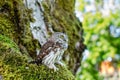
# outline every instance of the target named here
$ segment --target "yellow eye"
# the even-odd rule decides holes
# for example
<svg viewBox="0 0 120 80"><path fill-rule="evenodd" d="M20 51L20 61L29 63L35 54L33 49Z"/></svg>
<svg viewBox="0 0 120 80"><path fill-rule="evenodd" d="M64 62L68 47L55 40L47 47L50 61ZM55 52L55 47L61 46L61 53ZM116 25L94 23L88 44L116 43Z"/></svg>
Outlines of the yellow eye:
<svg viewBox="0 0 120 80"><path fill-rule="evenodd" d="M64 39L64 36L62 35L59 37L62 39Z"/></svg>

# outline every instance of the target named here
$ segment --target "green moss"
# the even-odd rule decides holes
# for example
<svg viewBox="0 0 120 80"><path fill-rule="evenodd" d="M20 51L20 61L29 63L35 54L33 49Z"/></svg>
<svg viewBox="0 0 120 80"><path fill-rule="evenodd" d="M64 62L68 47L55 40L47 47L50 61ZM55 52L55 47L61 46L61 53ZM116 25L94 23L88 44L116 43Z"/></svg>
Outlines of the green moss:
<svg viewBox="0 0 120 80"><path fill-rule="evenodd" d="M16 43L14 42L13 41L13 40L7 37L0 34L0 47L1 45L0 50L0 51L2 55L5 51L5 53L10 52L8 53L13 52L20 53L19 49Z"/></svg>
<svg viewBox="0 0 120 80"><path fill-rule="evenodd" d="M30 15L29 10L25 8L22 2L22 0L2 0L0 3L0 9L4 10L2 11L4 12L0 13L0 34L2 34L2 36L0 36L1 40L0 45L1 46L3 47L0 47L0 73L4 78L6 80L49 80L74 80L74 76L65 68L58 66L61 69L57 72L53 72L53 70L50 70L46 67L42 65L38 66L33 64L28 64L27 61L28 56L25 54L17 54L20 53L29 53L34 59L36 52L36 48L39 48L39 42L33 39L31 34L29 25L30 19L29 20ZM57 31L65 32L68 34L69 38L69 48L67 52L71 54L71 64L70 65L74 64L74 58L72 58L76 53L75 51L75 47L72 45L75 45L76 41L78 41L80 37L78 34L79 30L78 29L82 30L81 29L81 26L79 25L77 20L73 13L74 8L74 4L72 0L67 0L71 7L67 7L70 6L64 2L66 1L60 0L58 0L54 6L56 6L55 7L52 13L50 8L50 4L46 3L46 2L43 4L45 8L45 13L44 11L45 17L45 21L48 23L52 24L52 26L56 32Z"/></svg>
<svg viewBox="0 0 120 80"><path fill-rule="evenodd" d="M15 28L13 24L10 20L10 19L3 15L0 15L0 32L1 34L9 37L13 39L15 38L15 35L14 34L15 34L15 31L14 28ZM14 35L14 36L13 35Z"/></svg>
<svg viewBox="0 0 120 80"><path fill-rule="evenodd" d="M16 43L19 47L21 52L29 55L29 54L34 58L36 55L36 48L40 48L39 45L38 41L34 40L32 36L29 24L32 19L30 15L31 11L32 10L27 9L24 5L22 1L23 0L2 0L0 3L0 7L1 11L0 16L0 34L4 35L10 38L16 42Z"/></svg>
<svg viewBox="0 0 120 80"><path fill-rule="evenodd" d="M5 36L1 35L0 36L0 47L1 45L0 50L0 74L3 78L5 80L74 80L74 76L72 75L70 71L67 70L67 68L59 66L60 65L56 66L59 68L59 71L54 72L53 70L49 69L45 66L41 64L42 65L31 64L28 63L28 56L26 55L21 54L21 52L20 52L18 47L14 41L9 38Z"/></svg>
<svg viewBox="0 0 120 80"><path fill-rule="evenodd" d="M14 62L18 64L14 64L14 66L9 63L8 62L3 64L4 63L0 63L0 64L2 67L1 71L0 72L2 73L0 73L4 78L4 80L12 80L10 79L15 80L19 80L17 79L22 80L73 80L75 79L73 75L65 68L59 66L59 71L54 72L54 71L47 68L46 66L42 65L38 66L33 64L26 64L28 63L24 64L26 63L23 64L23 60L24 62L23 58L19 57L15 57L18 58L15 60L20 62L16 62ZM15 55L14 57L12 57L14 60ZM7 59L9 59L8 56ZM22 62L19 61L21 61L22 58Z"/></svg>

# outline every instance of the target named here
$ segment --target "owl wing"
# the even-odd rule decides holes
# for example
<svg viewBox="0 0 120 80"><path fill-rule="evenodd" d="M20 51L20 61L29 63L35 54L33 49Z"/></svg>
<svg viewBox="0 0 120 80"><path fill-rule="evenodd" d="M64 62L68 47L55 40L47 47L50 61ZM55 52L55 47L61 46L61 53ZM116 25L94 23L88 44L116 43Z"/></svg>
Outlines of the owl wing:
<svg viewBox="0 0 120 80"><path fill-rule="evenodd" d="M47 41L41 48L41 50L38 56L36 57L38 58L42 58L46 55L49 54L49 53L53 48L55 46L55 42L53 41Z"/></svg>

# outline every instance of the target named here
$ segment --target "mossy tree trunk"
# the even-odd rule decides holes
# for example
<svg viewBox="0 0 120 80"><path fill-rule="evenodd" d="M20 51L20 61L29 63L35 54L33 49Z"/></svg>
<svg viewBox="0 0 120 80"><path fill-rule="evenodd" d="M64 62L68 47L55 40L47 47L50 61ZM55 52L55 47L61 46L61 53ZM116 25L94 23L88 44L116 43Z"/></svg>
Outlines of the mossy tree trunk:
<svg viewBox="0 0 120 80"><path fill-rule="evenodd" d="M82 25L78 19L77 18L74 12L75 12L75 0L56 0L53 2L48 2L51 0L44 0L44 2L42 4L44 8L44 15L46 24L49 28L49 24L51 25L53 30L57 32L63 32L67 33L67 34L69 38L69 47L65 54L63 58L66 62L69 67L70 70L74 73L76 73L77 69L81 66L80 65L82 54L83 50L84 52L85 46L83 43L83 32Z"/></svg>
<svg viewBox="0 0 120 80"><path fill-rule="evenodd" d="M1 76L6 80L12 80L10 79L17 80L19 79L22 80L26 79L30 80L31 79L36 80L55 79L74 80L74 76L65 68L63 68L58 65L61 69L59 71L54 73L52 70L50 70L44 66L39 66L32 64L28 64L28 60L33 59L36 57L36 49L40 49L41 45L38 40L34 39L31 30L30 25L31 27L30 23L35 21L33 17L30 15L34 12L33 11L24 5L22 0L1 0L0 3L0 76ZM85 47L82 36L83 36L83 31L82 26L78 19L76 17L74 13L74 10L75 0L52 0L54 1L48 0L43 0L41 3L44 10L43 13L44 20L47 31L48 36L52 34L52 33L49 29L50 26L54 32L63 32L67 34L69 38L69 47L65 53L63 57L63 59L66 63L69 69L74 73L75 73L80 65L80 64L82 53Z"/></svg>

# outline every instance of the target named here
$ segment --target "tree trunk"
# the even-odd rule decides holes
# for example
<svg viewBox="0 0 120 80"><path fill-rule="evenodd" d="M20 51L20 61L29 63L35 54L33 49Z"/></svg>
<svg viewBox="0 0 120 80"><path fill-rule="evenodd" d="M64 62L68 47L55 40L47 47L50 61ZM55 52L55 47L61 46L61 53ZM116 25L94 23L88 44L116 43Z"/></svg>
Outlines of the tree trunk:
<svg viewBox="0 0 120 80"><path fill-rule="evenodd" d="M62 32L67 34L69 39L69 47L65 53L64 54L63 59L70 70L74 73L76 73L77 69L79 68L81 59L82 53L85 47L83 43L83 37L82 39L83 31L82 26L78 19L76 17L74 13L74 7L75 1L73 0L23 0L25 1L19 0L2 0L0 3L0 79L1 77L6 80L12 80L10 79L17 80L48 80L52 79L55 80L59 79L70 80L74 80L74 77L66 67L57 66L61 69L59 71L55 72L54 71L47 68L46 66L42 65L36 66L38 65L32 64L28 64L28 61L33 60L35 59L41 47L54 32Z"/></svg>

